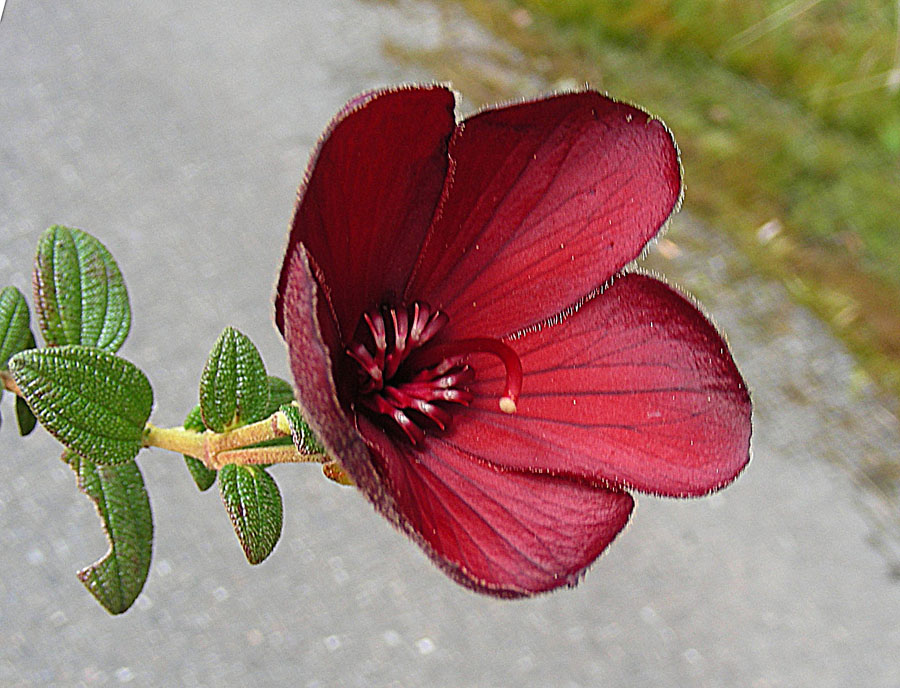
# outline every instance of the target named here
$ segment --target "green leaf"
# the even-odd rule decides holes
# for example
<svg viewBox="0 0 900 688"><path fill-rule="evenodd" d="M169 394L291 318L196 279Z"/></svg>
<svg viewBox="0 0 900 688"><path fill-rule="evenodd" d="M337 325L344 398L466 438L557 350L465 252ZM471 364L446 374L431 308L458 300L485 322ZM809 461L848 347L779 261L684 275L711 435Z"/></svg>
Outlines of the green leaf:
<svg viewBox="0 0 900 688"><path fill-rule="evenodd" d="M257 349L247 337L229 326L219 336L208 359L201 377L199 394L202 417L207 428L219 433L263 419L269 405L269 386L263 361Z"/></svg>
<svg viewBox="0 0 900 688"><path fill-rule="evenodd" d="M273 478L260 466L228 464L221 469L218 476L220 493L246 557L251 564L258 564L268 556L280 538L283 516L281 495Z"/></svg>
<svg viewBox="0 0 900 688"><path fill-rule="evenodd" d="M292 404L281 405L279 410L283 412L291 429L292 438L294 444L301 453L310 454L324 454L325 450L301 415L298 407Z"/></svg>
<svg viewBox="0 0 900 688"><path fill-rule="evenodd" d="M129 333L131 317L127 291L121 273L110 253L97 239L78 229L54 226L46 230L39 241L34 270L34 292L39 325L47 344L53 346L72 344L94 346L113 352L117 351Z"/></svg>
<svg viewBox="0 0 900 688"><path fill-rule="evenodd" d="M36 424L36 418L26 402L22 397L16 396L15 401L15 408L18 428L21 436L27 436L33 431ZM27 339L25 345L22 350L35 349L36 345L33 333L29 329L27 333ZM0 390L0 397L2 397L2 390Z"/></svg>
<svg viewBox="0 0 900 688"><path fill-rule="evenodd" d="M286 381L276 376L268 376L269 398L269 403L264 417L268 417L278 411L282 405L289 404L294 401L294 391L292 385Z"/></svg>
<svg viewBox="0 0 900 688"><path fill-rule="evenodd" d="M216 480L217 471L209 468L200 460L183 454L188 469L200 491L206 491ZM200 433L204 432L206 428L203 422L199 405L194 407L185 419L183 427L188 430L192 430Z"/></svg>
<svg viewBox="0 0 900 688"><path fill-rule="evenodd" d="M23 398L16 396L15 408L18 428L21 436L27 436L33 431L36 424L36 418Z"/></svg>
<svg viewBox="0 0 900 688"><path fill-rule="evenodd" d="M267 381L269 392L269 403L263 417L267 417L278 411L281 404L290 403L294 397L293 389L289 382L275 376L268 376ZM217 471L209 468L199 459L185 455L184 457L187 467L193 478L198 488L202 491L209 489L216 479ZM188 415L184 423L184 428L203 433L207 428L203 420L200 405L194 407Z"/></svg>
<svg viewBox="0 0 900 688"><path fill-rule="evenodd" d="M34 348L35 342L33 334L30 329L30 317L26 299L16 287L8 286L0 290L0 369L7 370L9 358L25 349Z"/></svg>
<svg viewBox="0 0 900 688"><path fill-rule="evenodd" d="M100 604L112 614L120 614L130 607L141 591L148 575L152 552L153 524L149 499L140 470L134 462L113 466L100 466L68 450L62 457L77 475L78 487L94 502L111 548L102 559L78 572L78 577Z"/></svg>
<svg viewBox="0 0 900 688"><path fill-rule="evenodd" d="M80 346L60 346L21 352L11 359L10 368L25 399L43 426L61 442L81 456L101 465L120 464L131 461L141 449L144 428L152 407L153 397L152 388L144 373L130 362L97 348Z"/></svg>

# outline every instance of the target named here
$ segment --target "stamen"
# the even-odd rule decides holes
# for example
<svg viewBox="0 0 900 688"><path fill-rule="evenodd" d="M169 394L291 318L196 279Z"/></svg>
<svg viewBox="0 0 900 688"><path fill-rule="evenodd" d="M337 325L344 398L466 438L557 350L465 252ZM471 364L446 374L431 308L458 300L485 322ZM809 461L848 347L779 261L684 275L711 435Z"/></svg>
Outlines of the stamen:
<svg viewBox="0 0 900 688"><path fill-rule="evenodd" d="M368 325L374 341L376 350L374 360L380 370L384 370L385 354L387 347L386 332L384 320L380 313L373 311L371 313L365 312L364 317Z"/></svg>
<svg viewBox="0 0 900 688"><path fill-rule="evenodd" d="M401 410L395 408L391 416L398 424L410 440L413 445L418 447L424 443L425 437L424 430L412 420Z"/></svg>
<svg viewBox="0 0 900 688"><path fill-rule="evenodd" d="M419 302L415 302L413 306L412 327L412 337L413 341L418 342L423 330L427 324L428 318L430 314L430 307L423 303Z"/></svg>
<svg viewBox="0 0 900 688"><path fill-rule="evenodd" d="M462 365L465 356L454 356L443 360L437 366L423 369L413 377L413 381L427 380L430 381L438 378L442 379L445 374L458 367L463 369L471 372L471 368ZM466 382L472 381L469 378ZM474 378L474 372L471 377Z"/></svg>
<svg viewBox="0 0 900 688"><path fill-rule="evenodd" d="M419 346L424 344L434 337L437 333L449 320L448 316L441 311L431 312L430 307L421 302L414 303L414 313L411 339Z"/></svg>
<svg viewBox="0 0 900 688"><path fill-rule="evenodd" d="M394 327L395 334L393 350L387 355L386 362L385 376L389 379L394 375L402 362L408 354L407 349L408 320L407 313L404 312L399 318L396 310L392 308L390 312Z"/></svg>
<svg viewBox="0 0 900 688"><path fill-rule="evenodd" d="M488 338L470 338L435 344L430 342L449 320L447 315L423 302L416 302L408 307L381 307L364 312L356 337L346 349L346 354L358 364L358 383L357 408L373 413L399 428L415 448L425 443L426 432L448 430L452 420L452 405L469 406L475 398L467 387L475 378L475 371L465 362L468 355L480 353L492 354L501 360L506 370L506 385L498 404L503 413L516 413L522 382L522 368L520 358L509 345L498 339Z"/></svg>
<svg viewBox="0 0 900 688"><path fill-rule="evenodd" d="M419 367L430 367L452 357L457 357L477 353L493 354L500 359L506 369L506 379L504 393L499 402L499 407L504 413L511 414L517 412L517 403L521 390L523 374L520 359L514 350L502 341L498 339L478 337L451 341L417 350L409 359L411 365Z"/></svg>
<svg viewBox="0 0 900 688"><path fill-rule="evenodd" d="M424 442L425 434L423 429L421 428L404 413L402 409L394 405L380 395L368 395L361 400L362 404L379 414L392 418L403 431L414 446L419 446Z"/></svg>
<svg viewBox="0 0 900 688"><path fill-rule="evenodd" d="M363 344L357 343L354 347L346 349L347 354L357 361L361 368L370 377L370 383L374 389L380 389L383 384L383 371Z"/></svg>

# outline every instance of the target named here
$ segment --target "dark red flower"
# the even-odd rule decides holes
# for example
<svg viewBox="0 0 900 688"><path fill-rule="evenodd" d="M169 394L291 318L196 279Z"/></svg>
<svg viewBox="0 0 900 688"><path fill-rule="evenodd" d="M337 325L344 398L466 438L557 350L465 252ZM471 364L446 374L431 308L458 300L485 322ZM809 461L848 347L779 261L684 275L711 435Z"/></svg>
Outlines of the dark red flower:
<svg viewBox="0 0 900 688"><path fill-rule="evenodd" d="M313 157L300 191L276 298L276 322L287 343L300 406L325 447L379 511L417 542L449 576L476 591L513 597L573 584L626 524L634 503L626 488L668 496L703 495L732 481L749 460L750 396L720 334L690 301L652 276L624 271L678 208L682 190L678 151L666 126L643 111L588 90L483 111L457 124L452 91L435 85L367 93L350 102L328 128Z"/></svg>

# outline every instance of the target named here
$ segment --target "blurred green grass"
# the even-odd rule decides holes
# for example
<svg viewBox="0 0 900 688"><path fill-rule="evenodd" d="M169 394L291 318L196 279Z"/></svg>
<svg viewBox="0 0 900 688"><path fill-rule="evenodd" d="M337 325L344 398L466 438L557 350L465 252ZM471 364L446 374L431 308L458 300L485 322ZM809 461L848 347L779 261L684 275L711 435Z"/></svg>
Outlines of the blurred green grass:
<svg viewBox="0 0 900 688"><path fill-rule="evenodd" d="M825 123L878 141L893 154L900 153L900 63L897 24L900 7L895 0L619 0L615 2L592 0L530 0L517 3L553 19L558 24L595 32L603 38L642 48L663 49L676 59L690 59L692 55L701 56L771 89L776 95L793 100L819 117Z"/></svg>
<svg viewBox="0 0 900 688"><path fill-rule="evenodd" d="M687 191L686 208L731 235L760 270L783 281L794 297L814 310L848 344L871 375L900 398L900 51L896 0L741 2L737 0L457 0L476 18L520 49L551 82L584 82L640 104L662 117L675 133L683 153Z"/></svg>

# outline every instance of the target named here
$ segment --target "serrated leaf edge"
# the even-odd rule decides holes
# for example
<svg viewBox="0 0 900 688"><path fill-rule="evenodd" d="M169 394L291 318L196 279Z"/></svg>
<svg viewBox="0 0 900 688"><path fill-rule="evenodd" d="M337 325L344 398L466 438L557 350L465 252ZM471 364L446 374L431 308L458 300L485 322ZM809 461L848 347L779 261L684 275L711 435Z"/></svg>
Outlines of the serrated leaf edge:
<svg viewBox="0 0 900 688"><path fill-rule="evenodd" d="M120 600L120 606L110 609L91 587L91 576L98 576L98 570L110 559L114 565L116 578L119 582L119 589L123 588L121 570L116 553L116 545L107 523L107 519L103 514L103 509L110 513L102 478L100 482L103 502L102 508L100 500L91 495L85 487L84 479L80 470L75 471L77 488L92 502L100 522L101 527L108 544L108 551L93 563L75 572L78 578L99 604L112 614L121 614L128 610L140 594L147 580L152 556L154 527L152 517L152 510L150 514L150 550L147 569L144 573L137 592L134 596L134 600L125 604L124 600ZM71 466L65 455L72 450L68 450L63 453L62 460ZM99 471L103 466L91 461L95 464L95 468ZM90 460L78 455L80 460ZM133 510L129 506L129 513Z"/></svg>
<svg viewBox="0 0 900 688"><path fill-rule="evenodd" d="M63 417L59 411L48 404L47 411L37 412L33 407L28 397L33 394L38 397L43 386L28 385L21 381L15 369L29 351L25 350L10 359L12 373L32 411L47 431L68 449L100 466L105 465L118 465L133 460L143 447L140 437L133 440L129 438L121 438L111 435L104 435L85 428L83 424L73 423L69 418L65 419L69 426L80 432L92 435L118 443L133 444L133 453L129 450L129 456L113 462L101 462L70 446L56 427L58 420ZM153 392L149 380L139 368L129 361L114 354L99 348L79 345L66 345L38 351L43 355L57 355L61 352L70 349L92 350L102 355L113 357L131 366L140 373L150 393L150 409L152 413ZM87 399L77 391L69 392L80 399ZM150 415L149 411L141 426L141 433ZM53 422L45 422L44 417Z"/></svg>
<svg viewBox="0 0 900 688"><path fill-rule="evenodd" d="M251 339L235 328L228 326L221 333L214 344L201 375L199 394L202 418L205 426L215 432L222 433L266 418L270 396L270 383L261 354ZM257 362L261 376L260 385L253 386L246 371L255 366ZM223 376L223 362L227 354L231 354L234 362L234 370ZM222 391L227 385L234 388L234 397L226 399ZM251 404L256 396L259 405Z"/></svg>
<svg viewBox="0 0 900 688"><path fill-rule="evenodd" d="M30 329L30 314L27 302L23 294L15 287L9 286L0 290L0 295L4 292L14 294L14 309L9 318L9 325L2 334L0 341L0 356L9 346L9 353L5 360L0 360L0 369L8 369L8 360L16 354L29 348L34 348L35 342L33 334ZM13 342L13 346L10 347L11 338L15 335L14 325L17 318L21 318L21 309L24 309L24 329L27 334L23 342Z"/></svg>
<svg viewBox="0 0 900 688"><path fill-rule="evenodd" d="M252 565L258 565L267 559L274 550L280 540L283 529L283 500L280 489L272 476L263 468L259 466L244 466L233 464L229 464L219 471L220 495L246 559ZM258 471L265 475L271 482L275 490L279 502L278 528L273 541L261 558L255 559L249 542L244 535L244 530L241 524L241 517L237 516L229 506L224 493L224 482L227 478L237 483L237 473L229 477L224 470L234 465L234 470L246 470L252 473ZM260 504L260 498L259 480L253 479L255 503Z"/></svg>
<svg viewBox="0 0 900 688"><path fill-rule="evenodd" d="M38 315L39 327L48 345L57 346L66 344L92 346L113 352L119 349L130 331L131 313L127 289L122 275L114 258L105 245L92 235L82 230L53 224L43 235L39 244L33 276L33 289ZM87 285L87 267L92 260L97 260L103 267L103 293L102 316L95 342L84 342L85 293ZM57 251L56 238L59 234L65 236L72 245L78 268L77 279L68 284L68 275L60 266L61 252ZM62 313L60 293L70 287L77 287L78 313ZM121 319L113 330L110 326L113 314L110 308L111 285L115 291L121 290L124 306ZM52 272L49 282L41 267L41 246L47 240L52 248L48 257ZM59 325L53 325L47 316L51 293ZM63 339L57 342L59 333Z"/></svg>

